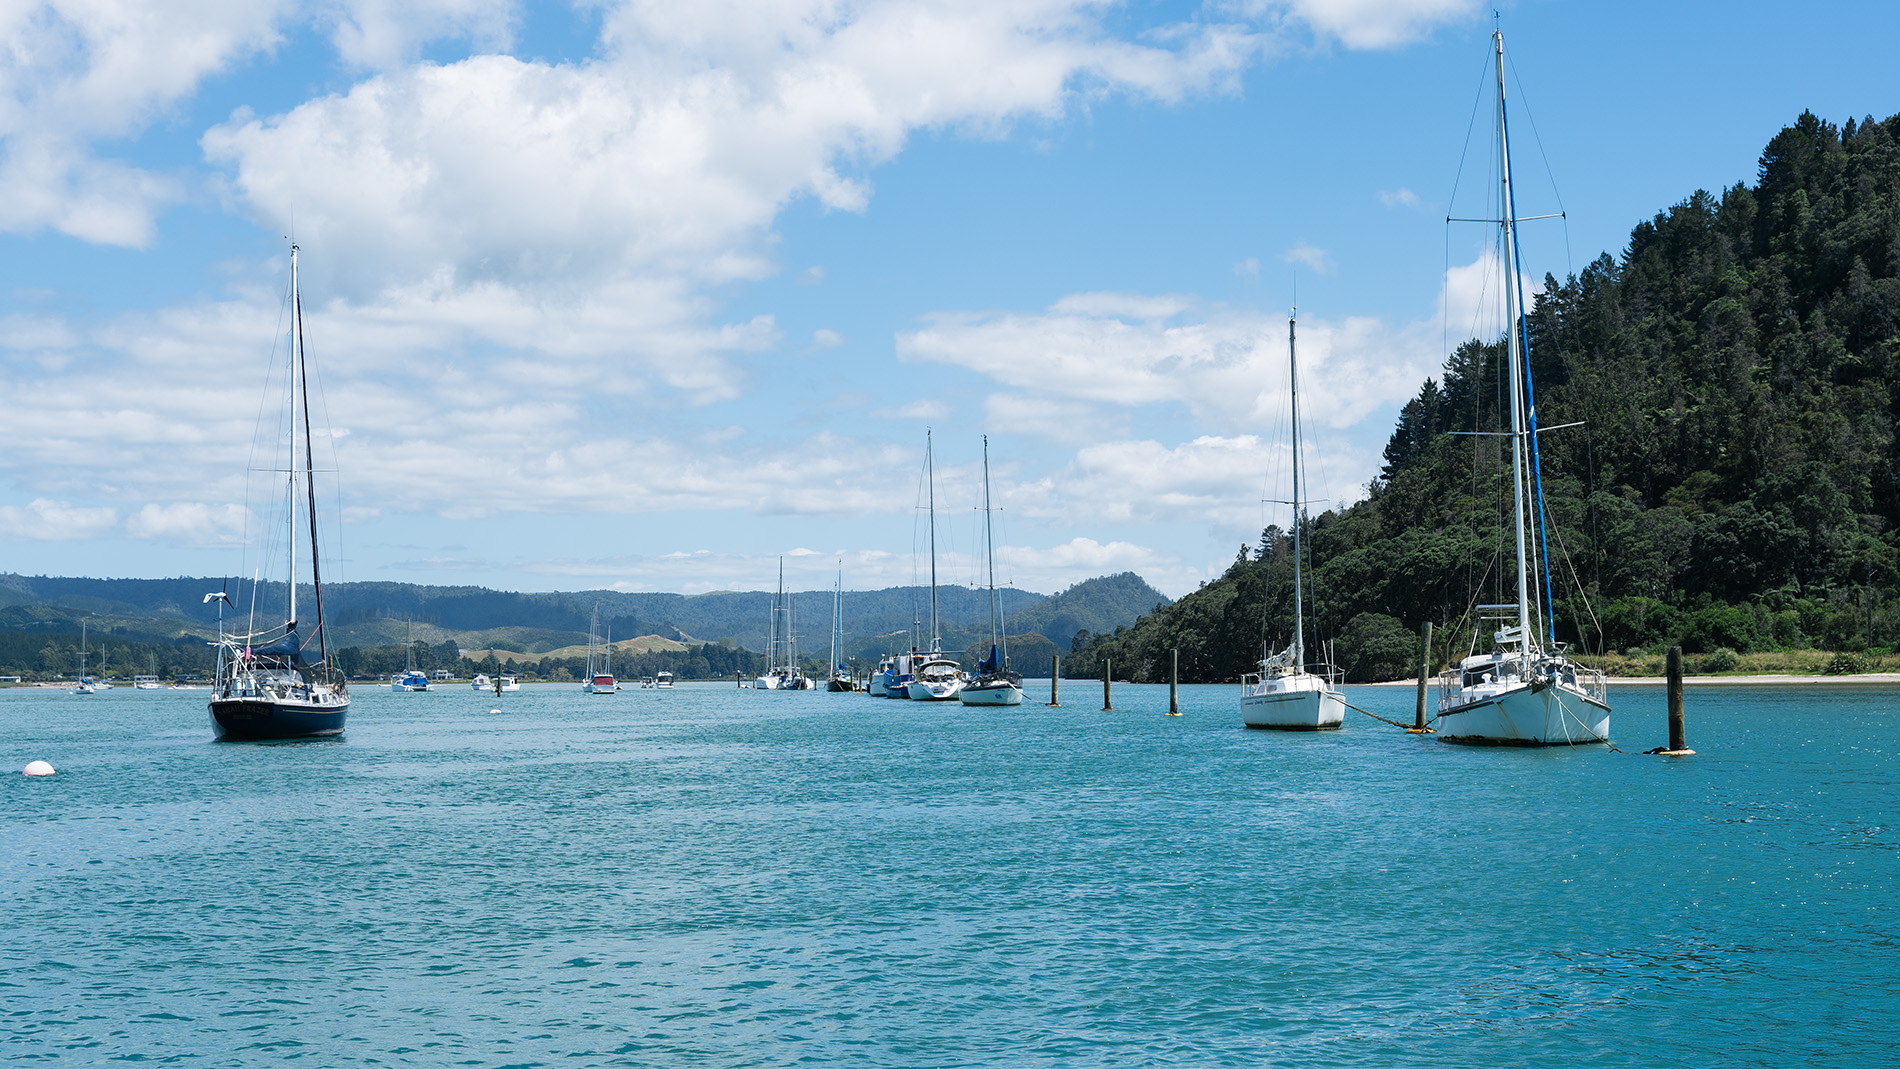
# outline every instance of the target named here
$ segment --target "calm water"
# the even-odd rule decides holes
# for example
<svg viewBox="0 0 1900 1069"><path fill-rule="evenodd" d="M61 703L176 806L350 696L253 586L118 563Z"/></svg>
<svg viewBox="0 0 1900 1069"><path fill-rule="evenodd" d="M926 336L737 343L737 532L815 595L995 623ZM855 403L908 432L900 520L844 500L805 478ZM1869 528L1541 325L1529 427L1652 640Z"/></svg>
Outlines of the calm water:
<svg viewBox="0 0 1900 1069"><path fill-rule="evenodd" d="M1737 687L1690 691L1690 760L1640 755L1666 741L1660 689L1617 690L1616 752L1470 750L1412 737L1356 714L1338 734L1293 737L1238 729L1231 687L1184 688L1185 717L1165 719L1166 688L1117 687L1117 712L1101 713L1099 687L1073 682L1064 707L985 711L839 695L758 693L711 685L587 698L571 686L510 694L359 692L346 740L272 745L211 743L202 692L0 692L0 1062L184 1061L208 1065L1191 1065L1893 1065L1900 1028L1900 689ZM1410 691L1367 687L1353 701L1409 720ZM17 774L34 757L60 769L46 781Z"/></svg>

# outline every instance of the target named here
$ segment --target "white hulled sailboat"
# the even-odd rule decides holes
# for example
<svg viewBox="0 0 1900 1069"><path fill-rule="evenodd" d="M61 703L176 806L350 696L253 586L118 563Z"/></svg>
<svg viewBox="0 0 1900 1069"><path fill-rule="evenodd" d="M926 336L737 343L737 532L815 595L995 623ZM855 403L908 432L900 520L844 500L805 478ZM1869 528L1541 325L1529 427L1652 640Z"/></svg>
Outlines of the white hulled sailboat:
<svg viewBox="0 0 1900 1069"><path fill-rule="evenodd" d="M994 569L994 543L987 445L987 434L983 438L984 462L984 498L985 528L992 644L987 658L979 664L977 674L960 690L959 697L964 705L1000 706L1017 706L1023 702L1022 678L1009 667L1006 630L996 591Z"/></svg>
<svg viewBox="0 0 1900 1069"><path fill-rule="evenodd" d="M1486 621L1505 624L1492 632L1489 652L1475 652L1482 634L1474 635L1473 652L1440 676L1437 731L1441 741L1473 744L1534 746L1608 742L1610 713L1602 674L1569 661L1555 635L1548 544L1543 541L1544 515L1533 386L1528 364L1528 326L1524 312L1508 135L1502 34L1494 31L1500 200L1499 237L1505 274L1506 375L1510 383L1513 516L1516 556L1516 601L1478 607L1481 633ZM1534 578L1529 560L1535 549L1541 565ZM1536 508L1536 534L1527 504Z"/></svg>
<svg viewBox="0 0 1900 1069"><path fill-rule="evenodd" d="M1343 725L1345 707L1343 695L1333 683L1334 669L1326 664L1322 675L1308 671L1304 644L1302 528L1305 520L1301 490L1303 455L1299 421L1295 314L1289 315L1289 362L1291 395L1293 576L1294 580L1294 622L1291 645L1277 654L1265 649L1259 672L1242 676L1241 713L1245 727L1284 730L1333 730Z"/></svg>
<svg viewBox="0 0 1900 1069"><path fill-rule="evenodd" d="M599 619L599 605L597 601L590 624L589 646L585 671L587 677L583 684L584 693L593 694L612 694L618 692L619 686L611 668L611 624L603 645L601 638Z"/></svg>
<svg viewBox="0 0 1900 1069"><path fill-rule="evenodd" d="M931 589L931 648L926 656L919 658L916 650L912 652L912 670L915 676L904 686L905 696L912 700L933 701L955 700L967 681L958 661L944 656L942 651L937 589L936 568L934 502L934 454L931 432L927 430L926 468L928 495L929 534Z"/></svg>

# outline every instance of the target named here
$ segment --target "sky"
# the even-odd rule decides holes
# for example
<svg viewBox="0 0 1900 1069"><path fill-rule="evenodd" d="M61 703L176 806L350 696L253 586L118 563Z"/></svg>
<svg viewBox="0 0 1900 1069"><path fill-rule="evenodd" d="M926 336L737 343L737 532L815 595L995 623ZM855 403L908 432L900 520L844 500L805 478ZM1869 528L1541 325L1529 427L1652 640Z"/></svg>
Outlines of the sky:
<svg viewBox="0 0 1900 1069"><path fill-rule="evenodd" d="M296 241L317 410L327 577L537 590L709 590L790 587L872 589L929 578L923 454L932 436L940 579L968 584L982 575L983 436L988 442L998 581L1049 593L1092 576L1132 569L1174 597L1217 575L1287 509L1287 318L1296 301L1308 493L1324 509L1363 497L1397 412L1472 326L1493 265L1486 227L1446 223L1447 214L1482 215L1490 190L1489 33L1505 33L1520 215L1564 214L1524 226L1525 274L1533 282L1621 252L1632 226L1695 192L1753 180L1761 146L1806 108L1833 122L1900 111L1887 45L1900 29L1900 6L1849 2L1788 12L1779 4L1420 0L1237 0L1203 3L935 0L512 3L508 0L68 0L0 6L0 572L136 577L248 574L270 519L274 441L291 239Z"/></svg>

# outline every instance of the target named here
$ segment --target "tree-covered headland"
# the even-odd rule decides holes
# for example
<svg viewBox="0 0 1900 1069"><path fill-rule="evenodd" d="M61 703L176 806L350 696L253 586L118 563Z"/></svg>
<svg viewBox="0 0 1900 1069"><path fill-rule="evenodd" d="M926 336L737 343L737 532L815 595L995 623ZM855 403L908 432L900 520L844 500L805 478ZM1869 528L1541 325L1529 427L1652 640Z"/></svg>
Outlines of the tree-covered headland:
<svg viewBox="0 0 1900 1069"><path fill-rule="evenodd" d="M1755 183L1695 194L1635 227L1620 259L1605 254L1568 279L1548 278L1527 324L1541 426L1583 425L1540 435L1559 638L1616 664L1676 643L1718 672L1750 652L1830 650L1836 671L1880 661L1900 637L1895 585L1900 573L1900 460L1893 410L1900 365L1900 117L1832 125L1807 112L1767 143ZM1411 674L1424 621L1438 626L1440 662L1471 644L1471 604L1496 599L1515 585L1505 442L1462 434L1509 424L1497 343L1468 341L1404 408L1384 454L1384 469L1354 506L1309 517L1306 535L1314 593L1309 613L1350 679L1363 681ZM1091 676L1111 657L1118 677L1163 679L1169 650L1179 648L1184 680L1221 681L1251 670L1264 640L1284 639L1291 629L1291 538L1271 528L1216 581L1113 635L1081 636L1064 670Z"/></svg>

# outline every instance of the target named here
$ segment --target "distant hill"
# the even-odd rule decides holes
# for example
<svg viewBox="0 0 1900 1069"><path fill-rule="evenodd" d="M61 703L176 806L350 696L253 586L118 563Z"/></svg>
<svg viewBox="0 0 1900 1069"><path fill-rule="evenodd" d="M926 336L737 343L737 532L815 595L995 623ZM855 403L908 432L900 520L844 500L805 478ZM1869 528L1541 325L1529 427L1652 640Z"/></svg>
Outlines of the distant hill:
<svg viewBox="0 0 1900 1069"><path fill-rule="evenodd" d="M469 650L478 661L491 651L565 659L583 654L596 604L603 631L644 637L614 644L622 653L677 653L698 644L758 650L765 646L771 591L717 592L699 595L597 591L525 593L387 582L329 584L324 591L331 643L339 649L423 645ZM203 603L206 592L229 589L238 615L249 615L254 599L261 619L277 620L286 597L282 583L253 584L216 578L124 579L37 577L0 574L0 633L77 636L82 618L93 633L139 644L196 644L216 634L217 606ZM998 591L1009 629L1025 650L1068 649L1076 631L1111 632L1169 600L1131 572L1082 582L1052 597L1015 589ZM846 656L867 659L908 648L919 626L928 632L929 588L898 587L874 591L847 591L841 600ZM988 595L981 589L945 585L938 590L938 613L946 649L964 650L988 639ZM829 647L833 593L826 589L791 594L800 654L823 658Z"/></svg>

